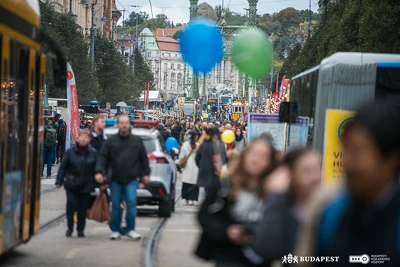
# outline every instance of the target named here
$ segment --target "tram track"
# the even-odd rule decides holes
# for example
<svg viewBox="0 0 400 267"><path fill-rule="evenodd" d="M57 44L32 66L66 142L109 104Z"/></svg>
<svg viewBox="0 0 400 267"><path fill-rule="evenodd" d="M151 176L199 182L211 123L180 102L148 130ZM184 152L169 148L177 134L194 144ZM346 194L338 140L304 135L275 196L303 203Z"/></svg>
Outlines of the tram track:
<svg viewBox="0 0 400 267"><path fill-rule="evenodd" d="M160 218L155 224L151 230L150 234L147 237L143 243L144 244L144 248L142 251L141 267L157 267L157 250L159 239L160 233L161 235L162 230L169 218ZM177 200L176 200L174 204L176 205L180 200L182 196L179 196Z"/></svg>

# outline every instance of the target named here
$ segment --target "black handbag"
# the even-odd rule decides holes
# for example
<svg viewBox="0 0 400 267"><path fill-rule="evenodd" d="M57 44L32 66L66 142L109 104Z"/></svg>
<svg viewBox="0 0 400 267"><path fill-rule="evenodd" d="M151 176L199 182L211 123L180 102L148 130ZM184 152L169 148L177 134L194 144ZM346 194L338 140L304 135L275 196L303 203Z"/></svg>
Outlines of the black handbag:
<svg viewBox="0 0 400 267"><path fill-rule="evenodd" d="M75 176L70 174L66 174L66 175L64 178L64 188L70 190L79 190L83 188L84 182L83 178L80 176Z"/></svg>

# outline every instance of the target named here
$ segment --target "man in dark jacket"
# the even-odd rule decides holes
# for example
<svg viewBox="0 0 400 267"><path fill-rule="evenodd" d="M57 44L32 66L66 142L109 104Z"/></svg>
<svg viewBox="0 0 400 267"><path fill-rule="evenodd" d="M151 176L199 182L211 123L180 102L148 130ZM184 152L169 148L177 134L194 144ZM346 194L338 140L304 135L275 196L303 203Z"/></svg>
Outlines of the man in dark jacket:
<svg viewBox="0 0 400 267"><path fill-rule="evenodd" d="M97 115L99 116L95 116L93 120L93 127L91 133L92 137L91 144L92 147L99 151L101 150L103 146L105 141L107 140L107 136L103 133L105 126L105 120L103 116Z"/></svg>
<svg viewBox="0 0 400 267"><path fill-rule="evenodd" d="M171 136L175 138L175 139L179 141L180 133L182 131L182 127L180 125L179 121L175 121L174 126L171 131Z"/></svg>
<svg viewBox="0 0 400 267"><path fill-rule="evenodd" d="M112 213L110 227L112 231L110 238L112 240L120 239L121 233L121 200L124 196L126 207L126 211L127 236L134 240L139 240L142 236L135 231L135 223L137 210L136 205L136 192L138 185L138 180L143 175L142 183L147 184L150 180L150 172L149 163L146 150L140 137L135 136L131 134L130 121L129 117L125 115L121 115L118 119L118 123L119 133L108 139L100 153L96 167L96 174L95 179L100 184L104 182L104 175L111 173L110 178L111 197L112 207Z"/></svg>
<svg viewBox="0 0 400 267"><path fill-rule="evenodd" d="M193 129L197 133L199 137L202 135L202 127L201 129L202 120L199 118L198 117L195 121Z"/></svg>
<svg viewBox="0 0 400 267"><path fill-rule="evenodd" d="M164 143L170 136L171 138L171 135L166 129L164 125L165 124L160 123L162 124L159 124L158 129L160 133L164 140Z"/></svg>

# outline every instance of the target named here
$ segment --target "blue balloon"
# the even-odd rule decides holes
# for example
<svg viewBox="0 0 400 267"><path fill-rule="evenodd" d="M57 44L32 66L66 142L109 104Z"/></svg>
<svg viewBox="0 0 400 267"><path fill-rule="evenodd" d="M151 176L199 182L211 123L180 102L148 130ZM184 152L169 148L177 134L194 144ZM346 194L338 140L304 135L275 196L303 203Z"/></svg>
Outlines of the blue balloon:
<svg viewBox="0 0 400 267"><path fill-rule="evenodd" d="M177 139L173 137L169 137L165 142L165 147L168 153L169 152L173 149L171 148L178 148L179 145Z"/></svg>
<svg viewBox="0 0 400 267"><path fill-rule="evenodd" d="M218 63L223 59L223 38L221 32L212 21L203 18L192 20L189 24L180 34L180 47L183 58L192 68L195 73L201 73L205 74L211 71L215 66Z"/></svg>

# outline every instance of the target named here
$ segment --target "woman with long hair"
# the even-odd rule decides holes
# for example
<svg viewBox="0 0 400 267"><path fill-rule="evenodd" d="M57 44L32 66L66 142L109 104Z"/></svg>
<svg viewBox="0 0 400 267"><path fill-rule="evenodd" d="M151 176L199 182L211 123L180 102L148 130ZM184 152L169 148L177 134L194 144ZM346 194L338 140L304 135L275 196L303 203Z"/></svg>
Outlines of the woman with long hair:
<svg viewBox="0 0 400 267"><path fill-rule="evenodd" d="M242 128L238 127L237 127L235 131L235 136L234 149L239 152L240 152L245 148L247 144L247 140L243 132Z"/></svg>
<svg viewBox="0 0 400 267"><path fill-rule="evenodd" d="M196 254L201 258L215 261L217 267L221 267L225 266L236 267L252 266L252 264L246 257L242 249L250 244L252 239L252 233L256 232L256 227L263 218L265 208L263 200L265 196L263 185L267 176L272 172L275 167L275 152L271 143L261 140L255 140L246 147L240 155L240 159L233 167L229 178L221 180L221 186L213 188L207 193L206 198L198 214L199 221L203 229L203 233Z"/></svg>
<svg viewBox="0 0 400 267"><path fill-rule="evenodd" d="M184 143L181 149L179 156L179 161L180 163L184 162L185 166L181 166L183 170L182 173L182 180L183 184L182 189L182 199L185 199L187 204L194 205L194 201L198 201L199 195L199 188L197 185L198 172L198 168L195 161L197 149L198 144L197 143L198 137L197 132L192 130L188 134L188 139Z"/></svg>
<svg viewBox="0 0 400 267"><path fill-rule="evenodd" d="M276 260L280 261L283 256L293 252L300 226L303 225L309 216L308 211L308 204L312 197L317 191L320 185L321 177L321 157L319 153L310 149L294 149L284 157L282 165L278 168L269 176L264 185L265 199L267 206L264 217L257 228L252 244L245 249L247 257L253 264L261 266L271 266L272 262Z"/></svg>
<svg viewBox="0 0 400 267"><path fill-rule="evenodd" d="M223 164L227 162L226 158L225 147L220 138L219 132L217 128L212 128L206 130L206 136L202 139L198 150L195 159L196 163L199 168L198 181L198 187L204 187L206 191L213 187L218 186L220 178L217 168L221 168ZM218 159L222 165L216 167Z"/></svg>

